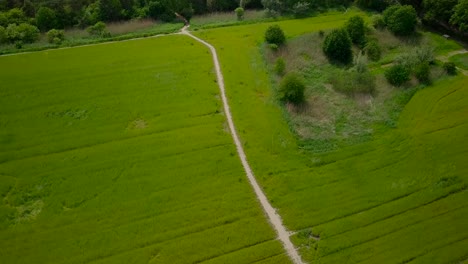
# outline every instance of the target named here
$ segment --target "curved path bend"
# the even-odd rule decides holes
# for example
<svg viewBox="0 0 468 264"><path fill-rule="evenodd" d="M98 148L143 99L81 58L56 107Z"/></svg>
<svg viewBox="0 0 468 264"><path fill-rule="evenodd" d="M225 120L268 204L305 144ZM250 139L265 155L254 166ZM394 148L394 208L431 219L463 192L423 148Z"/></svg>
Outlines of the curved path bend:
<svg viewBox="0 0 468 264"><path fill-rule="evenodd" d="M215 68L217 78L217 82L219 87L226 116L232 137L236 146L237 151L250 184L253 188L256 195L261 204L263 209L267 216L271 224L277 233L279 239L282 243L288 255L295 264L303 264L303 263L296 249L289 239L290 235L283 224L280 216L276 212L276 211L269 202L263 191L260 187L247 160L246 155L238 135L236 131L232 116L226 95L225 90L224 80L216 50L211 44L191 34L187 29L189 25L183 27L180 33L188 36L208 47L211 52Z"/></svg>

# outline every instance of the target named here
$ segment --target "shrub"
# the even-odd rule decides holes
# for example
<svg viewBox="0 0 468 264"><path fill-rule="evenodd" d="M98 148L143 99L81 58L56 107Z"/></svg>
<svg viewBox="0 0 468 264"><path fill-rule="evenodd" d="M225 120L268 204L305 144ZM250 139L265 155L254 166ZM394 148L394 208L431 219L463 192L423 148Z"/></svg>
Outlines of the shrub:
<svg viewBox="0 0 468 264"><path fill-rule="evenodd" d="M283 79L280 84L279 93L279 97L281 101L290 102L296 104L298 104L304 101L304 95L305 85L301 77L296 73L288 73Z"/></svg>
<svg viewBox="0 0 468 264"><path fill-rule="evenodd" d="M448 73L446 74L452 75L456 75L457 71L456 70L456 65L452 62L445 62L443 65L444 70Z"/></svg>
<svg viewBox="0 0 468 264"><path fill-rule="evenodd" d="M415 77L419 80L420 83L424 83L426 84L430 83L430 67L428 63L422 63L418 65L417 65L414 70Z"/></svg>
<svg viewBox="0 0 468 264"><path fill-rule="evenodd" d="M279 45L277 46L284 44L284 43L286 39L283 30L278 26L280 25L273 25L269 27L265 33L265 41L266 39L267 43L274 44Z"/></svg>
<svg viewBox="0 0 468 264"><path fill-rule="evenodd" d="M26 43L32 43L38 40L39 38L39 31L37 27L26 23L23 23L19 25L17 29L18 29L20 36L20 40Z"/></svg>
<svg viewBox="0 0 468 264"><path fill-rule="evenodd" d="M373 15L372 18L372 24L375 29L381 29L385 28L385 24L384 19L382 15Z"/></svg>
<svg viewBox="0 0 468 264"><path fill-rule="evenodd" d="M333 62L337 62L345 64L349 64L352 60L352 43L348 33L345 29L335 29L329 34L325 38L323 46L323 50L326 56Z"/></svg>
<svg viewBox="0 0 468 264"><path fill-rule="evenodd" d="M374 41L370 41L366 44L365 51L369 59L373 61L377 61L380 60L381 56L381 49L377 41L373 40Z"/></svg>
<svg viewBox="0 0 468 264"><path fill-rule="evenodd" d="M460 0L453 10L453 15L451 16L450 23L459 27L460 32L468 32L468 0Z"/></svg>
<svg viewBox="0 0 468 264"><path fill-rule="evenodd" d="M261 2L265 10L265 12L266 16L271 17L275 17L279 15L282 11L283 7L283 5L282 1L278 0L261 0Z"/></svg>
<svg viewBox="0 0 468 264"><path fill-rule="evenodd" d="M36 23L38 27L41 31L46 31L55 28L57 25L57 20L55 11L50 8L46 7L40 7L36 14Z"/></svg>
<svg viewBox="0 0 468 264"><path fill-rule="evenodd" d="M346 22L345 27L353 43L359 45L364 45L365 41L365 26L363 18L360 16L353 16Z"/></svg>
<svg viewBox="0 0 468 264"><path fill-rule="evenodd" d="M416 58L416 60L420 63L425 63L432 64L434 61L434 48L430 46L424 46L420 47L415 49L417 50L414 51Z"/></svg>
<svg viewBox="0 0 468 264"><path fill-rule="evenodd" d="M373 93L375 90L375 77L369 71L359 72L355 70L351 70L349 71L344 71L339 74L334 75L331 80L333 87L336 91L350 95L358 93Z"/></svg>
<svg viewBox="0 0 468 264"><path fill-rule="evenodd" d="M104 22L100 21L94 25L87 28L87 32L91 35L93 36L106 37L110 37L110 32L107 30L106 25Z"/></svg>
<svg viewBox="0 0 468 264"><path fill-rule="evenodd" d="M64 31L62 30L52 29L47 32L47 34L48 42L54 44L58 44L62 43L62 42L65 38Z"/></svg>
<svg viewBox="0 0 468 264"><path fill-rule="evenodd" d="M275 63L274 70L276 74L281 76L284 75L286 66L283 58L278 58Z"/></svg>
<svg viewBox="0 0 468 264"><path fill-rule="evenodd" d="M400 86L406 82L410 80L410 70L406 67L403 65L399 64L395 64L385 71L385 76L388 82L394 86Z"/></svg>
<svg viewBox="0 0 468 264"><path fill-rule="evenodd" d="M278 45L276 44L268 44L268 46L271 50L276 51L279 49Z"/></svg>
<svg viewBox="0 0 468 264"><path fill-rule="evenodd" d="M242 7L239 7L234 10L236 14L237 18L237 20L241 21L242 19L243 21L245 11L244 10Z"/></svg>
<svg viewBox="0 0 468 264"><path fill-rule="evenodd" d="M416 11L412 6L408 5L399 6L395 5L388 8L384 11L384 20L386 24L388 29L397 35L409 35L413 33L415 29L417 22L417 15Z"/></svg>
<svg viewBox="0 0 468 264"><path fill-rule="evenodd" d="M18 49L22 49L23 45L23 42L21 41L16 41L15 44L15 48Z"/></svg>
<svg viewBox="0 0 468 264"><path fill-rule="evenodd" d="M322 30L319 31L319 36L322 37L326 36L325 35L325 32Z"/></svg>
<svg viewBox="0 0 468 264"><path fill-rule="evenodd" d="M180 11L180 15L181 15L188 21L190 21L193 16L194 12L194 10L191 5L187 7L185 7Z"/></svg>

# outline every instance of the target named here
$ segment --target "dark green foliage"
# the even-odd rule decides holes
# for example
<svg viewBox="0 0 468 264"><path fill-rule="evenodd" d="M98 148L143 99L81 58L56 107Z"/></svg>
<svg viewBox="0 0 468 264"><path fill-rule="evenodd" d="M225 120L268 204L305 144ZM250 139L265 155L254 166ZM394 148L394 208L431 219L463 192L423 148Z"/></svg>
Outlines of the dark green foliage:
<svg viewBox="0 0 468 264"><path fill-rule="evenodd" d="M237 15L237 20L241 21L242 19L243 21L245 11L244 10L242 7L239 7L235 9L236 17Z"/></svg>
<svg viewBox="0 0 468 264"><path fill-rule="evenodd" d="M274 17L280 14L283 10L283 2L279 0L261 0L261 2L266 12L266 15L270 17Z"/></svg>
<svg viewBox="0 0 468 264"><path fill-rule="evenodd" d="M30 17L34 17L36 12L34 5L30 0L25 0L23 5L22 8L23 11L26 16Z"/></svg>
<svg viewBox="0 0 468 264"><path fill-rule="evenodd" d="M288 102L296 104L301 104L304 100L304 94L305 86L304 82L300 76L296 73L288 73L283 79L280 84L279 93L279 97L281 101Z"/></svg>
<svg viewBox="0 0 468 264"><path fill-rule="evenodd" d="M55 11L50 8L46 7L42 7L37 11L36 18L36 23L38 28L42 31L46 31L57 27L57 19Z"/></svg>
<svg viewBox="0 0 468 264"><path fill-rule="evenodd" d="M310 3L304 2L298 2L292 6L292 13L297 17L303 17L307 16L310 12Z"/></svg>
<svg viewBox="0 0 468 264"><path fill-rule="evenodd" d="M356 0L355 3L362 8L367 9L371 9L375 10L380 11L384 10L389 4L389 1L385 0Z"/></svg>
<svg viewBox="0 0 468 264"><path fill-rule="evenodd" d="M417 21L417 14L415 10L412 6L408 5L401 6L395 5L386 9L383 14L384 18L384 22L386 23L388 29L394 33L394 34L399 35L406 36L414 33L416 27Z"/></svg>
<svg viewBox="0 0 468 264"><path fill-rule="evenodd" d="M193 16L194 12L194 10L191 6L190 4L190 6L182 8L180 11L180 15L181 15L188 21L190 21Z"/></svg>
<svg viewBox="0 0 468 264"><path fill-rule="evenodd" d="M277 46L284 44L286 40L283 30L278 26L280 25L272 25L266 30L265 35L265 39L267 43L274 44L279 45Z"/></svg>
<svg viewBox="0 0 468 264"><path fill-rule="evenodd" d="M105 23L101 21L99 21L94 25L87 28L87 32L91 35L93 36L104 37L110 37L110 32L108 31Z"/></svg>
<svg viewBox="0 0 468 264"><path fill-rule="evenodd" d="M7 40L6 29L2 26L0 26L0 44L7 42Z"/></svg>
<svg viewBox="0 0 468 264"><path fill-rule="evenodd" d="M439 21L441 22L448 23L454 11L453 9L459 0L423 0L423 5L425 14L424 15L424 20L430 22L435 22Z"/></svg>
<svg viewBox="0 0 468 264"><path fill-rule="evenodd" d="M385 76L388 82L394 86L400 86L406 82L410 80L410 70L406 67L400 64L395 64L385 71Z"/></svg>
<svg viewBox="0 0 468 264"><path fill-rule="evenodd" d="M376 40L372 40L367 43L365 47L365 51L369 59L373 61L377 61L380 60L381 56L381 50L380 46Z"/></svg>
<svg viewBox="0 0 468 264"><path fill-rule="evenodd" d="M346 64L352 63L352 43L348 33L345 29L334 29L331 33L327 35L324 41L323 48L325 54L331 62L336 62Z"/></svg>
<svg viewBox="0 0 468 264"><path fill-rule="evenodd" d="M448 73L446 74L452 75L456 75L457 71L456 66L453 62L445 62L443 65L444 70Z"/></svg>
<svg viewBox="0 0 468 264"><path fill-rule="evenodd" d="M121 17L122 6L120 1L118 0L99 0L98 3L100 15L99 17L101 21L112 21L119 20Z"/></svg>
<svg viewBox="0 0 468 264"><path fill-rule="evenodd" d="M418 65L417 65L414 70L415 77L419 80L420 83L429 84L430 82L430 67L428 63L422 63Z"/></svg>
<svg viewBox="0 0 468 264"><path fill-rule="evenodd" d="M280 76L284 75L286 66L284 59L280 57L276 60L274 68L275 73Z"/></svg>
<svg viewBox="0 0 468 264"><path fill-rule="evenodd" d="M464 32L468 32L468 0L460 0L458 4L456 5L454 9L454 13L451 18L450 21L451 24L458 26L460 31Z"/></svg>
<svg viewBox="0 0 468 264"><path fill-rule="evenodd" d="M64 31L62 30L52 29L47 32L47 34L48 42L54 44L58 44L62 43L65 39Z"/></svg>
<svg viewBox="0 0 468 264"><path fill-rule="evenodd" d="M6 27L10 24L15 24L20 25L18 24L29 22L27 18L22 10L18 8L14 8L4 13L0 13L0 26Z"/></svg>
<svg viewBox="0 0 468 264"><path fill-rule="evenodd" d="M363 18L360 16L353 16L346 22L345 27L353 43L359 45L364 45L366 40L365 39L365 26Z"/></svg>

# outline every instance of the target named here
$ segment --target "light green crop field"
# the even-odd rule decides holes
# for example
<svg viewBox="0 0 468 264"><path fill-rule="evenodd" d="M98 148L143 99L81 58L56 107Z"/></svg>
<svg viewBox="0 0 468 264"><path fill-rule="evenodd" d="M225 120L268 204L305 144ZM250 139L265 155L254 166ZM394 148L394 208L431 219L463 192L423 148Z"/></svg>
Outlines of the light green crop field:
<svg viewBox="0 0 468 264"><path fill-rule="evenodd" d="M278 210L288 228L296 233L291 239L300 248L303 258L311 263L455 263L468 259L468 192L465 187L468 182L468 79L464 77L443 80L417 93L402 113L396 128L385 131L372 141L324 154L312 154L300 149L297 140L286 122L285 113L275 100L264 61L260 53L263 33L270 23L207 30L196 33L211 43L218 49L235 122L254 172L272 203ZM328 29L341 26L349 16L357 12L353 11L344 14L332 14L308 19L276 22L283 28L287 37L292 37L308 32Z"/></svg>
<svg viewBox="0 0 468 264"><path fill-rule="evenodd" d="M165 37L35 53L0 58L0 263L253 263L290 263L266 219L247 181L226 126L215 78L211 56L206 48L185 36Z"/></svg>

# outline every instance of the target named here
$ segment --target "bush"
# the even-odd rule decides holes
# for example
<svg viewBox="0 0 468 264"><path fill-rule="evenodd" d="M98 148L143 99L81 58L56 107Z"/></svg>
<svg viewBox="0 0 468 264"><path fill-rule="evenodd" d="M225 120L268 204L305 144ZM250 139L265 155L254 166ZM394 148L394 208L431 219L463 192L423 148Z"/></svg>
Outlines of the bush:
<svg viewBox="0 0 468 264"><path fill-rule="evenodd" d="M271 50L276 51L278 51L279 48L277 44L268 44L268 46Z"/></svg>
<svg viewBox="0 0 468 264"><path fill-rule="evenodd" d="M332 78L331 82L333 87L336 91L350 95L358 93L373 93L375 90L375 78L369 71L359 72L355 70L348 71L344 71L339 74L335 74Z"/></svg>
<svg viewBox="0 0 468 264"><path fill-rule="evenodd" d="M234 10L236 14L237 18L237 20L241 21L242 19L243 21L245 11L244 10L242 7L239 7Z"/></svg>
<svg viewBox="0 0 468 264"><path fill-rule="evenodd" d="M329 34L325 38L323 46L323 50L326 56L333 62L337 62L345 64L351 63L352 59L352 43L348 33L345 29L335 29Z"/></svg>
<svg viewBox="0 0 468 264"><path fill-rule="evenodd" d="M191 5L189 7L185 7L180 11L180 15L184 17L187 21L190 21L193 16L194 12L194 10Z"/></svg>
<svg viewBox="0 0 468 264"><path fill-rule="evenodd" d="M305 85L302 79L298 74L294 73L288 73L283 79L280 84L279 93L279 97L281 101L290 102L296 104L298 104L304 101L304 95Z"/></svg>
<svg viewBox="0 0 468 264"><path fill-rule="evenodd" d="M65 38L64 31L62 30L52 29L47 32L47 34L48 42L54 44L61 44Z"/></svg>
<svg viewBox="0 0 468 264"><path fill-rule="evenodd" d="M428 63L422 63L418 65L415 68L414 72L415 76L419 81L421 83L429 84L430 82L430 67Z"/></svg>
<svg viewBox="0 0 468 264"><path fill-rule="evenodd" d="M395 64L385 71L385 76L388 82L394 86L400 86L406 82L410 80L410 70L406 67L403 65L399 64Z"/></svg>
<svg viewBox="0 0 468 264"><path fill-rule="evenodd" d="M40 7L36 14L36 23L38 27L41 31L46 31L55 28L57 25L57 20L55 11L50 8L46 7Z"/></svg>
<svg viewBox="0 0 468 264"><path fill-rule="evenodd" d="M377 41L373 40L374 41L370 41L366 44L365 51L369 59L373 61L377 61L380 60L381 56L381 49Z"/></svg>
<svg viewBox="0 0 468 264"><path fill-rule="evenodd" d="M94 25L87 28L87 32L91 35L93 36L104 37L110 37L110 32L107 30L106 25L104 22L100 21Z"/></svg>
<svg viewBox="0 0 468 264"><path fill-rule="evenodd" d="M32 25L24 23L23 23L18 26L15 24L11 24L7 27L5 31L6 39L11 43L15 43L19 41L23 43L32 43L38 40L39 38L39 32L38 28Z"/></svg>
<svg viewBox="0 0 468 264"><path fill-rule="evenodd" d="M372 18L372 24L375 29L381 29L385 28L385 24L384 19L382 15L373 15Z"/></svg>
<svg viewBox="0 0 468 264"><path fill-rule="evenodd" d="M276 74L281 76L284 75L286 66L283 58L278 58L275 63L274 70Z"/></svg>
<svg viewBox="0 0 468 264"><path fill-rule="evenodd" d="M326 36L325 35L325 32L322 30L319 31L319 36L322 37Z"/></svg>
<svg viewBox="0 0 468 264"><path fill-rule="evenodd" d="M286 39L283 30L278 26L280 25L273 25L269 27L265 33L265 39L267 43L274 44L279 45L277 46L284 44Z"/></svg>
<svg viewBox="0 0 468 264"><path fill-rule="evenodd" d="M359 45L364 45L365 43L365 26L363 18L360 16L353 16L346 22L345 27L353 43Z"/></svg>
<svg viewBox="0 0 468 264"><path fill-rule="evenodd" d="M460 31L463 32L468 32L468 0L460 0L453 10L453 15L451 16L450 23L456 26L458 26Z"/></svg>
<svg viewBox="0 0 468 264"><path fill-rule="evenodd" d="M445 62L443 65L444 70L448 73L446 74L452 75L456 75L457 71L456 69L456 65L452 62Z"/></svg>
<svg viewBox="0 0 468 264"><path fill-rule="evenodd" d="M384 16L384 20L386 24L388 29L397 35L402 35L404 36L412 34L415 30L417 22L417 15L416 11L413 7L409 5L405 5L401 6L394 5L386 9L383 14Z"/></svg>

